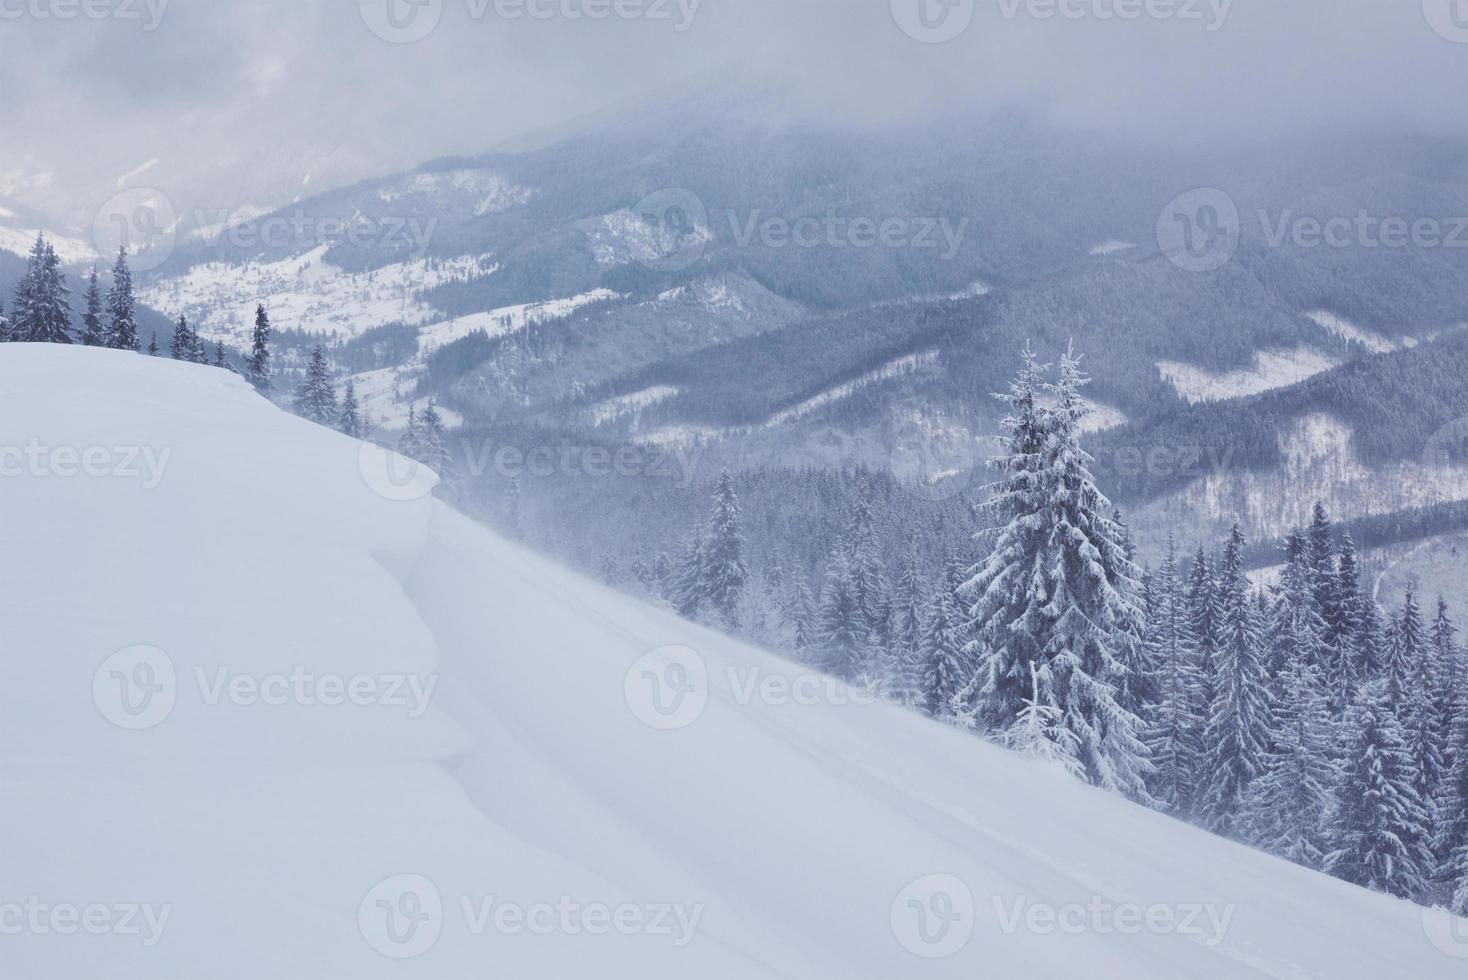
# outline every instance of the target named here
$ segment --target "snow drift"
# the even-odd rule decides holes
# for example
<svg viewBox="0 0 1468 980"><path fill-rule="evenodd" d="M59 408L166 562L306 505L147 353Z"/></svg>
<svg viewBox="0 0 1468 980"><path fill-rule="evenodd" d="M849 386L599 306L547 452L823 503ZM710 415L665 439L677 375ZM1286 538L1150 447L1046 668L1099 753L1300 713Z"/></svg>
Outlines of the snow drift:
<svg viewBox="0 0 1468 980"><path fill-rule="evenodd" d="M433 482L382 453L282 413L224 371L119 352L5 344L0 358L0 974L54 980L153 978L663 978L1192 977L1461 977L1468 953L1465 925L1233 845L840 686L599 587L485 531L428 495Z"/></svg>

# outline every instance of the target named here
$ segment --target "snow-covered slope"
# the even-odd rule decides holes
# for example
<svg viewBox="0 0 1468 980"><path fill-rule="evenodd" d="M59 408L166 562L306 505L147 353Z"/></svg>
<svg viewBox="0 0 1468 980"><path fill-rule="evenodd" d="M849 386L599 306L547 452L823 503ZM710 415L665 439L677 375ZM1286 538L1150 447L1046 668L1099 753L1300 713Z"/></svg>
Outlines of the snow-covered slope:
<svg viewBox="0 0 1468 980"><path fill-rule="evenodd" d="M427 495L433 481L384 454L279 412L227 372L112 351L3 344L0 366L0 958L5 976L143 978L662 978L1191 977L1461 977L1466 953L1443 919L1200 833L918 717L801 673L799 668L625 599L488 533Z"/></svg>

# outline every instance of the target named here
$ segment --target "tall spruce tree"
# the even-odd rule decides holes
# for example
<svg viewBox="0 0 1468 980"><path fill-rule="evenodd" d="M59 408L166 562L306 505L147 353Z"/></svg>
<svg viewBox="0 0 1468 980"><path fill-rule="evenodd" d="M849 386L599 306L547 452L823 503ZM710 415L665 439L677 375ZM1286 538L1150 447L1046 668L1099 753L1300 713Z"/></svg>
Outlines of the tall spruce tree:
<svg viewBox="0 0 1468 980"><path fill-rule="evenodd" d="M107 331L103 321L102 299L96 267L94 263L88 277L85 298L85 308L82 318L83 325L82 342L86 346L105 347L107 343Z"/></svg>
<svg viewBox="0 0 1468 980"><path fill-rule="evenodd" d="M107 296L108 324L107 344L110 348L136 351L140 349L140 343L135 315L132 275L128 266L126 247L121 247L113 268L113 281Z"/></svg>
<svg viewBox="0 0 1468 980"><path fill-rule="evenodd" d="M269 343L271 335L271 327L268 315L263 305L257 305L254 325L252 333L251 350L246 363L246 378L257 390L263 393L272 389Z"/></svg>
<svg viewBox="0 0 1468 980"><path fill-rule="evenodd" d="M11 339L18 342L71 344L71 312L68 297L70 293L60 261L53 247L39 234L28 256L26 270L16 288L13 321L10 326Z"/></svg>
<svg viewBox="0 0 1468 980"><path fill-rule="evenodd" d="M298 415L323 426L334 427L337 416L336 398L323 348L318 344L313 351L306 375L295 394L295 410Z"/></svg>
<svg viewBox="0 0 1468 980"><path fill-rule="evenodd" d="M338 421L338 429L346 435L353 438L362 438L364 433L359 404L356 397L354 382L349 378L346 384Z"/></svg>
<svg viewBox="0 0 1468 980"><path fill-rule="evenodd" d="M729 473L726 468L721 473L714 490L706 535L704 570L707 599L727 630L739 629L738 613L741 595L746 587L748 576L739 502Z"/></svg>
<svg viewBox="0 0 1468 980"><path fill-rule="evenodd" d="M1216 688L1216 664L1221 616L1216 578L1212 566L1201 545L1193 560L1186 600L1189 618L1190 637L1195 651L1199 677L1199 699L1205 720L1211 710Z"/></svg>
<svg viewBox="0 0 1468 980"><path fill-rule="evenodd" d="M1206 718L1201 703L1201 683L1196 650L1191 642L1187 606L1180 581L1175 542L1169 536L1167 556L1153 580L1154 603L1148 614L1148 644L1159 671L1158 702L1148 727L1147 741L1153 769L1149 784L1151 794L1162 810L1183 814L1193 812L1203 751L1203 730Z"/></svg>
<svg viewBox="0 0 1468 980"><path fill-rule="evenodd" d="M968 709L961 702L962 694L975 678L974 664L966 650L961 631L961 609L957 592L964 579L963 566L955 559L948 559L944 577L935 587L919 658L922 665L922 706L927 713L936 718L949 718Z"/></svg>
<svg viewBox="0 0 1468 980"><path fill-rule="evenodd" d="M1263 770L1271 725L1268 679L1260 638L1257 607L1249 592L1249 584L1243 569L1244 536L1235 524L1224 553L1218 583L1221 616L1216 666L1216 686L1205 736L1207 754L1202 777L1208 784L1202 799L1202 815L1208 827L1225 836L1238 837L1245 793Z"/></svg>
<svg viewBox="0 0 1468 980"><path fill-rule="evenodd" d="M1367 683L1348 713L1348 729L1352 738L1336 793L1331 819L1332 850L1326 857L1325 870L1346 881L1403 898L1416 898L1425 892L1429 855L1426 845L1428 815L1415 789L1416 771L1389 699L1386 680Z"/></svg>
<svg viewBox="0 0 1468 980"><path fill-rule="evenodd" d="M1345 710L1354 699L1356 687L1363 673L1361 650L1361 634L1364 627L1364 612L1367 601L1361 591L1358 559L1353 537L1347 532L1342 539L1331 603L1326 612L1326 631L1324 637L1325 674L1332 714L1338 718L1343 717Z"/></svg>
<svg viewBox="0 0 1468 980"><path fill-rule="evenodd" d="M1029 700L1056 707L1077 744L1077 757L1090 783L1147 801L1145 781L1149 771L1140 718L1121 703L1120 693L1142 645L1143 620L1137 568L1127 556L1124 532L1111 517L1112 509L1089 470L1091 458L1080 446L1080 425L1088 411L1081 394L1088 380L1070 351L1062 359L1057 384L1044 382L1044 369L1027 349L1022 369L1004 400L1010 413L1003 423L1005 455L995 461L1003 476L989 509L1001 522L993 551L962 591L971 604L967 627L972 634L970 652L978 664L973 715L984 730L1000 734L1011 729Z"/></svg>
<svg viewBox="0 0 1468 980"><path fill-rule="evenodd" d="M1273 741L1265 757L1263 772L1248 788L1246 803L1246 837L1260 848L1304 866L1319 869L1329 843L1323 826L1334 788L1331 760L1333 728L1328 707L1324 681L1318 666L1305 657L1288 659L1280 677L1280 703L1275 707ZM1301 632L1311 629L1307 623L1296 619L1292 627ZM1313 636L1299 638L1301 645L1315 642Z"/></svg>
<svg viewBox="0 0 1468 980"><path fill-rule="evenodd" d="M818 664L826 672L850 681L858 681L869 638L851 568L849 548L839 543L828 559L817 615L816 640L819 651Z"/></svg>
<svg viewBox="0 0 1468 980"><path fill-rule="evenodd" d="M176 323L170 347L171 357L176 360L194 361L195 342L192 331L187 322L186 317L181 315Z"/></svg>
<svg viewBox="0 0 1468 980"><path fill-rule="evenodd" d="M704 543L701 531L695 531L689 537L670 578L667 599L678 614L689 620L697 620L706 604L704 569Z"/></svg>

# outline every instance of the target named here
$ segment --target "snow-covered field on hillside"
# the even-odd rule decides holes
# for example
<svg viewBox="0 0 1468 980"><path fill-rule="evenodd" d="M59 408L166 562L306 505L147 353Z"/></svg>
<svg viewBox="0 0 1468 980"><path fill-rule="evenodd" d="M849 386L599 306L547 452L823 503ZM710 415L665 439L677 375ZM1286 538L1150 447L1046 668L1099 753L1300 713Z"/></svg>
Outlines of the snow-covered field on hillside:
<svg viewBox="0 0 1468 980"><path fill-rule="evenodd" d="M1212 372L1194 365L1164 360L1156 362L1162 378L1171 384L1181 397L1191 403L1209 402L1248 396L1292 385L1338 366L1338 361L1306 346L1301 346L1291 350L1258 352L1251 367L1227 372Z"/></svg>
<svg viewBox="0 0 1468 980"><path fill-rule="evenodd" d="M1208 835L629 599L492 535L431 497L432 477L392 456L278 411L229 372L110 350L0 344L0 963L0 976L52 980L477 978L812 980L1094 976L1149 980L1459 978L1468 967L1468 926Z"/></svg>

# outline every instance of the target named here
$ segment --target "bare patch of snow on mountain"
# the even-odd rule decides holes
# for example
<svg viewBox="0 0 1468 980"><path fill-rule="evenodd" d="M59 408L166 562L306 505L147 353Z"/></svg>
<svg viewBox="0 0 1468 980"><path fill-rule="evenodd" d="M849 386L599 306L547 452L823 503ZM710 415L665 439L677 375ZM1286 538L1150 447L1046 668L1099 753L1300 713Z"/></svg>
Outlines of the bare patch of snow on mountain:
<svg viewBox="0 0 1468 980"><path fill-rule="evenodd" d="M459 169L441 173L425 173L415 174L379 191L377 197L385 203L392 204L406 198L442 196L446 194L467 195L479 198L473 212L478 216L502 212L526 203L535 196L534 191L516 184L495 173L470 169Z"/></svg>
<svg viewBox="0 0 1468 980"><path fill-rule="evenodd" d="M1082 399L1089 412L1081 421L1080 430L1084 433L1098 433L1125 425L1129 421L1125 413L1118 408L1088 399Z"/></svg>
<svg viewBox="0 0 1468 980"><path fill-rule="evenodd" d="M449 260L417 259L362 272L348 272L324 260L329 246L324 244L304 254L274 262L249 262L239 265L220 262L196 266L185 274L150 285L139 292L140 301L171 316L186 315L207 339L243 345L253 327L256 305L263 302L276 326L325 334L342 341L374 327L397 322L412 324L430 322L437 314L420 296L437 285L488 275L497 268L489 255L467 256Z"/></svg>
<svg viewBox="0 0 1468 980"><path fill-rule="evenodd" d="M593 256L600 267L608 268L633 262L655 262L683 249L713 241L713 235L705 224L698 224L689 235L675 236L664 225L647 221L644 217L625 209L613 213L579 221L576 226L586 237Z"/></svg>
<svg viewBox="0 0 1468 980"><path fill-rule="evenodd" d="M1338 361L1308 347L1302 346L1292 350L1259 352L1252 368L1218 373L1185 363L1164 360L1156 362L1161 376L1173 386L1180 396L1192 404L1249 396L1291 385L1338 366Z"/></svg>
<svg viewBox="0 0 1468 980"><path fill-rule="evenodd" d="M1323 329L1346 340L1358 342L1374 353L1383 353L1398 349L1398 344L1375 332L1359 327L1328 311L1319 310L1306 313L1307 318ZM1416 344L1414 340L1408 347Z"/></svg>
<svg viewBox="0 0 1468 980"><path fill-rule="evenodd" d="M831 403L848 397L866 386L916 372L937 364L939 352L934 349L898 358L854 380L838 385L783 411L778 412L766 422L767 428L784 425Z"/></svg>
<svg viewBox="0 0 1468 980"><path fill-rule="evenodd" d="M23 257L29 254L39 234L44 234L48 243L53 247L62 263L69 265L95 261L98 257L93 247L81 240L58 235L48 231L0 226L0 249ZM14 217L7 212L6 216Z"/></svg>
<svg viewBox="0 0 1468 980"><path fill-rule="evenodd" d="M1104 256L1114 254L1135 248L1134 244L1128 242L1112 239L1099 244L1090 250L1089 254L1092 256Z"/></svg>
<svg viewBox="0 0 1468 980"><path fill-rule="evenodd" d="M677 387L665 385L657 385L639 391L605 400L594 405L591 410L594 424L601 425L616 421L628 415L636 415L643 409L677 395L681 391Z"/></svg>
<svg viewBox="0 0 1468 980"><path fill-rule="evenodd" d="M562 318L591 303L619 298L623 295L602 287L575 296L547 301L512 305L481 313L472 314L425 326L420 332L420 352L425 354L481 330L492 337L517 332L529 325Z"/></svg>
<svg viewBox="0 0 1468 980"><path fill-rule="evenodd" d="M1281 536L1293 527L1308 525L1314 501L1323 501L1331 512L1344 518L1378 515L1441 503L1468 500L1468 467L1413 460L1369 467L1360 461L1353 447L1351 428L1326 413L1313 413L1296 420L1278 439L1282 461L1279 471L1253 474L1225 459L1186 489L1181 503L1215 519L1240 517L1245 524Z"/></svg>

